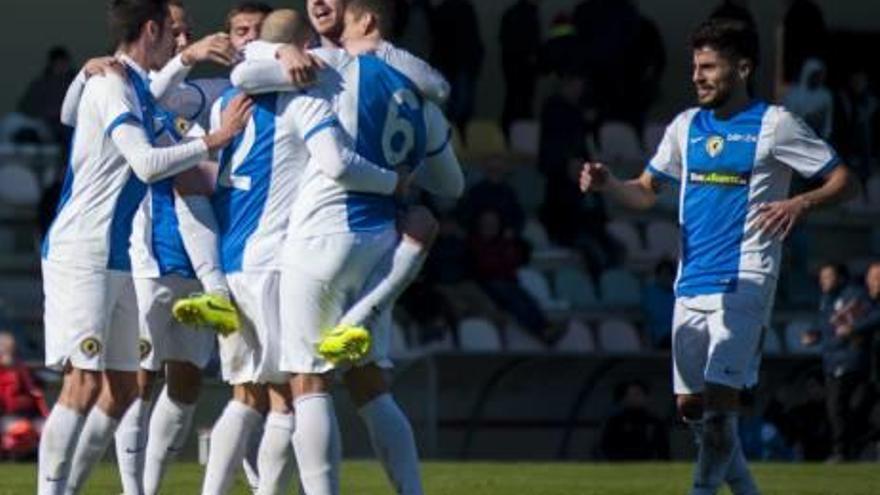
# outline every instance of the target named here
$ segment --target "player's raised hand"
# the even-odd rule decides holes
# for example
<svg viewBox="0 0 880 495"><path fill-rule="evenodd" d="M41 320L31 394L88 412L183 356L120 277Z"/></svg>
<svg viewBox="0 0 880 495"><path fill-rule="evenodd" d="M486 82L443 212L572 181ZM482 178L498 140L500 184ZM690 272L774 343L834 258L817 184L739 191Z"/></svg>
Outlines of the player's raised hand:
<svg viewBox="0 0 880 495"><path fill-rule="evenodd" d="M323 61L319 58L293 45L285 45L278 49L277 56L279 61L293 83L300 87L304 87L309 86L315 83L317 79L317 71L325 66Z"/></svg>
<svg viewBox="0 0 880 495"><path fill-rule="evenodd" d="M778 237L781 240L785 239L799 220L806 212L808 208L807 202L797 197L785 200L768 203L764 203L757 206L759 214L756 223L757 228L774 237Z"/></svg>
<svg viewBox="0 0 880 495"><path fill-rule="evenodd" d="M210 61L225 66L229 66L235 63L237 57L237 53L231 42L229 35L225 33L217 33L207 36L187 47L181 54L181 60L185 65L191 66L197 63Z"/></svg>
<svg viewBox="0 0 880 495"><path fill-rule="evenodd" d="M214 150L225 146L230 143L235 136L245 128L252 114L253 100L244 94L240 94L231 100L221 114L221 128L210 134L204 138L206 144L209 150Z"/></svg>
<svg viewBox="0 0 880 495"><path fill-rule="evenodd" d="M604 164L593 162L585 162L581 171L579 181L581 191L585 193L603 190L607 184L611 176L610 172Z"/></svg>
<svg viewBox="0 0 880 495"><path fill-rule="evenodd" d="M103 57L97 57L88 60L82 68L87 78L96 75L106 75L112 73L123 76L125 70L122 63L114 57L110 56Z"/></svg>

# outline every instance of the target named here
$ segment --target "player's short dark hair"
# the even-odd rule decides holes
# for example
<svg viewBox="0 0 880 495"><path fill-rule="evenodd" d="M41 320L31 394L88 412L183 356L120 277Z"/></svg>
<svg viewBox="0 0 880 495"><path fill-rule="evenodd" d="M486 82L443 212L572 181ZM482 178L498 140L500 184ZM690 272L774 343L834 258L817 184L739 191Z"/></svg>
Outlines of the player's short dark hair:
<svg viewBox="0 0 880 495"><path fill-rule="evenodd" d="M367 13L373 14L377 21L379 30L382 37L386 37L390 36L394 21L395 11L393 2L390 0L346 0L346 9L352 9L358 16Z"/></svg>
<svg viewBox="0 0 880 495"><path fill-rule="evenodd" d="M273 7L265 3L261 2L244 1L239 3L227 12L225 23L225 30L228 32L231 28L231 21L233 17L242 14L257 14L268 15L273 11Z"/></svg>
<svg viewBox="0 0 880 495"><path fill-rule="evenodd" d="M156 22L160 29L164 29L165 20L169 14L168 0L111 0L108 11L108 24L111 40L115 46L137 40L144 25L150 21Z"/></svg>
<svg viewBox="0 0 880 495"><path fill-rule="evenodd" d="M724 57L734 61L742 59L750 60L756 67L759 63L759 41L756 31L748 24L742 21L728 18L715 18L702 22L692 34L690 41L691 48L696 50L708 47L721 53Z"/></svg>

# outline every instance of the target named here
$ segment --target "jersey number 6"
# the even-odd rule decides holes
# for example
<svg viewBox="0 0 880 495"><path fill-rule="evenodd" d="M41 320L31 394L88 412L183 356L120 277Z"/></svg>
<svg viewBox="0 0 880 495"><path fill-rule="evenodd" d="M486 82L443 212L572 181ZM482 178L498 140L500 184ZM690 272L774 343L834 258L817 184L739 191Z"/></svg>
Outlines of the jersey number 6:
<svg viewBox="0 0 880 495"><path fill-rule="evenodd" d="M383 154L388 165L394 167L402 164L407 159L415 145L416 139L414 126L410 119L412 119L412 114L420 112L420 102L414 93L408 89L400 89L394 93L389 101L382 137L382 146ZM406 164L412 166L415 164Z"/></svg>

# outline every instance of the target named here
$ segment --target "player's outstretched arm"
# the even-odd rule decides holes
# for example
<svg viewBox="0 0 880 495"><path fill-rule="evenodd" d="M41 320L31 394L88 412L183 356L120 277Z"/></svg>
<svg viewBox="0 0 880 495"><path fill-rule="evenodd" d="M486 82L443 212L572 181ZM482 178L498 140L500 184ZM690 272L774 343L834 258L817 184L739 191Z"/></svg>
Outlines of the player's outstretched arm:
<svg viewBox="0 0 880 495"><path fill-rule="evenodd" d="M354 150L337 124L315 134L306 141L309 152L322 174L335 181L345 189L349 191L391 195L396 193L405 179L394 171L383 168L368 160Z"/></svg>
<svg viewBox="0 0 880 495"><path fill-rule="evenodd" d="M289 79L288 75L279 63L274 60L244 60L231 73L230 80L233 86L248 94L255 95L268 93L297 91L299 88Z"/></svg>
<svg viewBox="0 0 880 495"><path fill-rule="evenodd" d="M652 173L648 171L643 172L638 178L622 181L616 178L604 164L591 162L586 162L583 167L580 176L580 187L583 192L601 192L615 201L629 208L643 210L652 208L657 201L656 193L661 186L660 180Z"/></svg>
<svg viewBox="0 0 880 495"><path fill-rule="evenodd" d="M230 78L234 86L249 94L257 94L273 92L297 91L315 84L317 80L317 71L325 66L322 60L318 57L295 46L261 41L254 41L248 45L245 51L245 60L234 69Z"/></svg>
<svg viewBox="0 0 880 495"><path fill-rule="evenodd" d="M402 73L414 83L424 97L441 106L448 100L450 93L450 85L440 72L434 69L431 65L407 51L397 47L388 42L383 42L379 49L378 53L385 62Z"/></svg>
<svg viewBox="0 0 880 495"><path fill-rule="evenodd" d="M151 78L150 90L154 97L162 104L168 106L169 101L182 98L178 93L187 89L181 89L181 85L189 74L192 68L199 63L212 62L222 66L231 66L238 57L227 33L216 33L207 36L189 46L180 54L171 59L160 71Z"/></svg>
<svg viewBox="0 0 880 495"><path fill-rule="evenodd" d="M243 129L251 115L252 101L241 94L232 100L222 114L222 124L220 128L202 138L186 142L171 147L155 148L148 140L140 123L129 120L114 126L109 132L114 143L126 159L139 179L148 184L175 175L200 163L208 158L208 154L229 144L237 133Z"/></svg>

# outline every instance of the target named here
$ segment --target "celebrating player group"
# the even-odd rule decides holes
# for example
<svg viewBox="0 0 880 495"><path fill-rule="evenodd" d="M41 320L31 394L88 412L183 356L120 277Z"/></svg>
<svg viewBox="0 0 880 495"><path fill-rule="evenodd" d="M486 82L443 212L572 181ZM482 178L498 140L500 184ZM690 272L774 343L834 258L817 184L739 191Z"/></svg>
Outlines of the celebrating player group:
<svg viewBox="0 0 880 495"><path fill-rule="evenodd" d="M330 388L335 380L343 381L365 424L376 453L396 494L422 494L417 451L410 423L390 394L387 376L392 306L422 267L438 228L431 212L414 201L416 190L455 200L464 192L464 178L450 143L452 132L441 110L450 86L430 65L385 41L393 8L388 0L307 0L307 13L244 2L227 13L225 31L194 41L185 5L179 0L111 0L107 17L115 54L90 60L67 91L61 120L75 130L60 203L42 250L47 365L65 374L61 393L44 427L39 451L38 494L77 494L112 440L125 495L157 494L167 466L189 434L203 370L218 343L223 379L233 387L232 398L214 425L202 494L226 494L242 464L255 494L287 494L297 482L306 495L339 495L341 444ZM681 416L694 427L699 449L692 494L714 493L726 481L737 495L757 493L736 436L738 392L756 383L762 336L771 307L783 238L807 211L846 196L850 176L833 151L787 111L752 98L750 87L757 63L756 35L734 21L708 21L693 36L694 77L700 108L685 111L672 122L647 170L637 179L621 182L601 163L584 164L581 189L600 191L633 208L649 208L664 182L680 183L682 243L674 327L674 382ZM824 184L811 192L786 200L792 169ZM207 63L228 67L228 78L190 79L191 68ZM154 390L160 372L165 376L161 391Z"/></svg>

